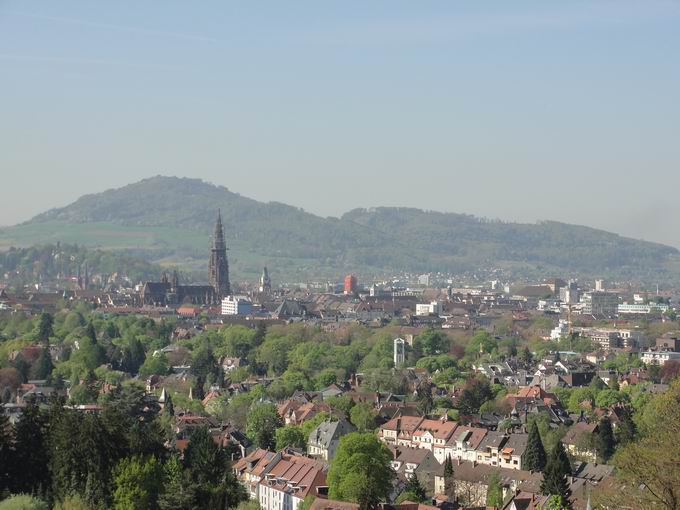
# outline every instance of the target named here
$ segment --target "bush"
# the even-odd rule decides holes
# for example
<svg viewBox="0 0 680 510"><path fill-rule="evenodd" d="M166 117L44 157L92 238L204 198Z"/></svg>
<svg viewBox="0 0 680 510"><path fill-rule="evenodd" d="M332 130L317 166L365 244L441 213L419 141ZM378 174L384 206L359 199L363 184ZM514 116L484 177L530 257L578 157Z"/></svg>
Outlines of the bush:
<svg viewBox="0 0 680 510"><path fill-rule="evenodd" d="M48 506L46 502L33 497L29 495L14 495L0 502L0 510L48 510Z"/></svg>

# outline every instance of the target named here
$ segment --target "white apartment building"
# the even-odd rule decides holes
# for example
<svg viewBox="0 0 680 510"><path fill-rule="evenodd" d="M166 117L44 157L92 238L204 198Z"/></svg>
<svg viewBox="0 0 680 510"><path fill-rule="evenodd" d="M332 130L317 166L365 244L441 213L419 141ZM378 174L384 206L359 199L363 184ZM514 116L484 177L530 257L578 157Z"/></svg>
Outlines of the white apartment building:
<svg viewBox="0 0 680 510"><path fill-rule="evenodd" d="M222 315L248 315L252 314L253 310L252 302L243 296L228 296L222 299L221 310Z"/></svg>

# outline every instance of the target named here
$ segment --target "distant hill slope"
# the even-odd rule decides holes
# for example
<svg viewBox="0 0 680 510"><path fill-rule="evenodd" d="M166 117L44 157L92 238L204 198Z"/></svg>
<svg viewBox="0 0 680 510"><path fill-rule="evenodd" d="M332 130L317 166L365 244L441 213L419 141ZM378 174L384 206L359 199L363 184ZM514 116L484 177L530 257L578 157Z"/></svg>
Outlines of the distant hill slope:
<svg viewBox="0 0 680 510"><path fill-rule="evenodd" d="M160 230L177 232L150 246L141 247L171 252L181 246L184 234L194 243L198 232L206 241L214 222L216 209L221 207L228 243L247 256L285 259L289 268L299 274L324 268L330 272L350 268L360 270L461 272L496 267L535 274L626 276L668 275L668 263L678 259L678 250L664 245L630 239L596 229L553 222L526 224L495 222L461 214L441 213L405 208L356 209L339 218L323 218L281 203L262 203L200 180L157 176L120 188L82 197L68 206L44 212L16 229L24 229L26 240L30 238L29 230L39 231L41 224L57 230L75 225L119 225L122 232ZM191 256L205 257L206 245L200 245Z"/></svg>

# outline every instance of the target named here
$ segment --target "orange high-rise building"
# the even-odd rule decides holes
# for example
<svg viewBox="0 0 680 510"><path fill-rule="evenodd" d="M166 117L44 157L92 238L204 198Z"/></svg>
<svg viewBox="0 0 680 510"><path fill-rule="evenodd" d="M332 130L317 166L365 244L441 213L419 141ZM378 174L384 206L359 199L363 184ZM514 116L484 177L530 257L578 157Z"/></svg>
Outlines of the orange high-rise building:
<svg viewBox="0 0 680 510"><path fill-rule="evenodd" d="M357 291L357 278L354 274L350 274L345 277L344 282L344 294L355 294Z"/></svg>

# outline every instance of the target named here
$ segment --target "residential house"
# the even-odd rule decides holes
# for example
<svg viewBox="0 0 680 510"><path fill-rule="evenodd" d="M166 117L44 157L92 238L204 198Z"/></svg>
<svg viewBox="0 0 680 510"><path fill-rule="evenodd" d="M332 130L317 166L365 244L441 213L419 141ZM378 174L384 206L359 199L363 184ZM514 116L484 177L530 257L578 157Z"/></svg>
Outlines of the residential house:
<svg viewBox="0 0 680 510"><path fill-rule="evenodd" d="M324 464L320 461L294 454L284 450L276 454L262 472L257 491L261 510L296 510L308 494L318 496L318 489L326 487L326 474Z"/></svg>
<svg viewBox="0 0 680 510"><path fill-rule="evenodd" d="M333 459L341 437L351 432L357 431L355 427L345 419L341 419L337 421L332 421L328 420L323 422L310 433L307 445L307 453L312 457L318 458L328 462Z"/></svg>
<svg viewBox="0 0 680 510"><path fill-rule="evenodd" d="M232 465L237 478L245 487L251 499L259 500L259 495L258 490L263 471L276 454L266 450L258 448L246 456L240 459Z"/></svg>
<svg viewBox="0 0 680 510"><path fill-rule="evenodd" d="M454 434L448 439L444 445L439 444L434 446L433 452L437 460L443 464L447 458L463 460L476 461L477 453L477 449L482 440L486 435L488 431L484 428L459 425L456 429Z"/></svg>
<svg viewBox="0 0 680 510"><path fill-rule="evenodd" d="M589 423L582 421L573 425L567 432L561 441L565 446L569 454L575 457L591 462L595 462L597 457L596 451L590 440L598 429L598 423Z"/></svg>
<svg viewBox="0 0 680 510"><path fill-rule="evenodd" d="M423 419L413 433L412 440L412 445L419 448L433 450L435 446L443 446L452 436L458 425L457 422L449 421L446 416L440 419Z"/></svg>

